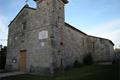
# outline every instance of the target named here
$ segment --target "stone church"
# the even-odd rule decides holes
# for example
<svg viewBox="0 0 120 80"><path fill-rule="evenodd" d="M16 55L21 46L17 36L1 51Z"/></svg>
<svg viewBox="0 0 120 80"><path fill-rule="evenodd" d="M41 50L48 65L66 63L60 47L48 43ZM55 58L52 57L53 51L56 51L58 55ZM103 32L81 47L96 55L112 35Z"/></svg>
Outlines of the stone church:
<svg viewBox="0 0 120 80"><path fill-rule="evenodd" d="M65 4L69 3L68 2L67 0L33 0L36 2L37 8L32 8L27 5L26 4L9 25L8 42L8 50L6 64L6 69L11 71L15 71L36 72L50 72L52 73L56 69L64 68L73 66L73 63L76 61L83 63L83 60L85 56L89 54L92 56L94 63L98 63L105 62L103 63L111 62L112 60L112 56L114 52L113 47L114 46L113 42L107 39L91 36L77 29L71 25L65 22L64 9Z"/></svg>

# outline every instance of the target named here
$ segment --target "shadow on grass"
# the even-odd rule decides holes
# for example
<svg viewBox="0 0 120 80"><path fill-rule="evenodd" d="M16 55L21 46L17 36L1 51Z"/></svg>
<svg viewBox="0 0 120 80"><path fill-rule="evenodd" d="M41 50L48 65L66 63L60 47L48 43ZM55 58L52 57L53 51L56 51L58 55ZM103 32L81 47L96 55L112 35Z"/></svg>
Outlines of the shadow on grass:
<svg viewBox="0 0 120 80"><path fill-rule="evenodd" d="M30 74L15 76L2 79L5 80L119 80L119 70L120 66L119 66L120 64L115 64L111 65L94 65L86 66L79 68L74 68L70 70L63 72L65 73L59 74L53 77L49 76L45 76L33 75L28 75Z"/></svg>

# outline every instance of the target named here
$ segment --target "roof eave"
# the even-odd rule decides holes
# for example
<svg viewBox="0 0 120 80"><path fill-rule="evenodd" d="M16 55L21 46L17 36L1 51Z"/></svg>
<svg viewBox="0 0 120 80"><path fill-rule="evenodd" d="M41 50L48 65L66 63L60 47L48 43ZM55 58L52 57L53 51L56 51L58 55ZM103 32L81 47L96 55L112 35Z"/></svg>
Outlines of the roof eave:
<svg viewBox="0 0 120 80"><path fill-rule="evenodd" d="M30 6L26 4L19 12L15 17L10 23L8 26L9 28L10 26L14 21L21 12L26 8L36 10L35 8L28 7Z"/></svg>

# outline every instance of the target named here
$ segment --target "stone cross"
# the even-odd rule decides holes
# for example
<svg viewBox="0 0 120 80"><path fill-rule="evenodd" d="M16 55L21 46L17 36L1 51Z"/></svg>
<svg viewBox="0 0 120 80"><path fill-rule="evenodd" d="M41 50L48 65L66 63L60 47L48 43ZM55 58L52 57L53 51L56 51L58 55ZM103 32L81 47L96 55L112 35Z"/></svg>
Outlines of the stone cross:
<svg viewBox="0 0 120 80"><path fill-rule="evenodd" d="M25 3L28 4L29 0L25 0Z"/></svg>

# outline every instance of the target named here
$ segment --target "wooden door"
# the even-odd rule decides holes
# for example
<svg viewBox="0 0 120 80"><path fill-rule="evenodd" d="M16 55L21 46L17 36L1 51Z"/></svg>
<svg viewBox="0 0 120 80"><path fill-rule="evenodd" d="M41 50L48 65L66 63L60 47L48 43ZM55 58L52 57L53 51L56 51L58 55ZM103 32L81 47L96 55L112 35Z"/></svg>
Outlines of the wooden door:
<svg viewBox="0 0 120 80"><path fill-rule="evenodd" d="M19 62L19 67L20 71L24 71L22 72L26 71L26 50L22 50L20 51Z"/></svg>

